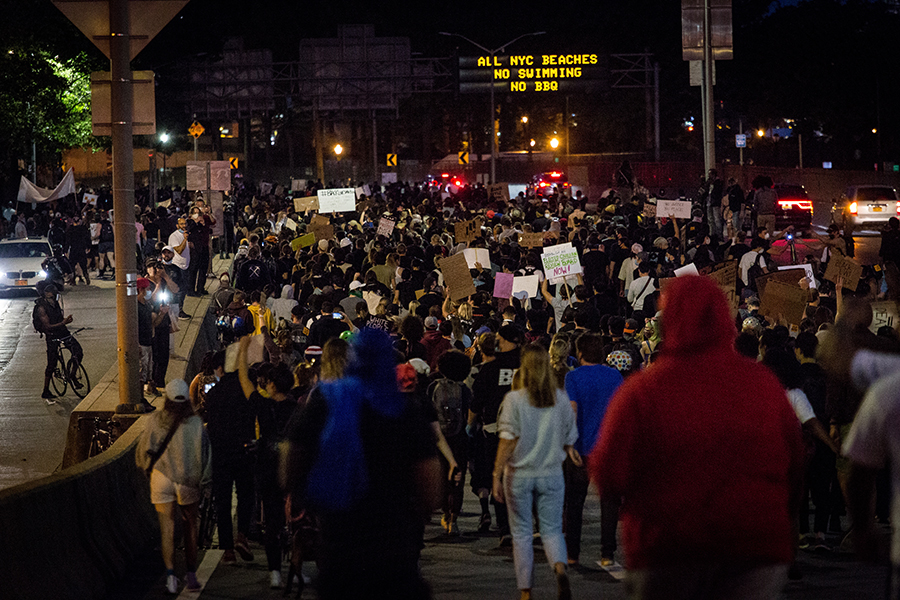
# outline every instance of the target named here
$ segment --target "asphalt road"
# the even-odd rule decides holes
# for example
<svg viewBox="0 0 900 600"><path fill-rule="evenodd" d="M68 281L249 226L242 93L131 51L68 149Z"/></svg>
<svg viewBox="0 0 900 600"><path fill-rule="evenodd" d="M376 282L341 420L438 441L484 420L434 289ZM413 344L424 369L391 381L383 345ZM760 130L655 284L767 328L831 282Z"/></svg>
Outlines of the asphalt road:
<svg viewBox="0 0 900 600"><path fill-rule="evenodd" d="M0 490L52 474L61 464L70 415L81 400L70 390L54 405L48 406L41 396L43 385L43 372L46 365L46 342L32 327L31 316L36 293L23 290L0 294ZM82 326L91 328L76 335L85 351L84 365L92 382L97 382L116 361L116 318L114 282L94 279L91 286L67 287L62 296L64 311L74 317L70 332Z"/></svg>

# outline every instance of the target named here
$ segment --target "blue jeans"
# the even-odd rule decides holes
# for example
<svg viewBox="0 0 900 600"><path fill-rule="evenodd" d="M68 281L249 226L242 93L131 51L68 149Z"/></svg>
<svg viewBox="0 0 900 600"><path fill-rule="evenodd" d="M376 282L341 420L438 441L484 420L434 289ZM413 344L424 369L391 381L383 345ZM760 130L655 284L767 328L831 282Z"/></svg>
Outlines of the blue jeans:
<svg viewBox="0 0 900 600"><path fill-rule="evenodd" d="M533 538L532 505L536 505L542 544L547 560L551 567L558 563L566 564L567 560L566 542L562 530L562 522L565 486L562 468L554 475L542 477L517 476L515 469L507 468L504 480L504 488L511 532L513 539L513 555L518 589L531 589L533 585L533 565L534 561Z"/></svg>

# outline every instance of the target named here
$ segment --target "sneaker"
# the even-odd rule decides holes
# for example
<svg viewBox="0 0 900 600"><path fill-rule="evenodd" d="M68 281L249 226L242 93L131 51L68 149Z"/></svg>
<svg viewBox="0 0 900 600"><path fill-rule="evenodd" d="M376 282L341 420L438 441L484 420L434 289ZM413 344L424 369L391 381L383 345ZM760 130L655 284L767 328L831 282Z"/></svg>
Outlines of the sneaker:
<svg viewBox="0 0 900 600"><path fill-rule="evenodd" d="M46 401L47 405L54 405L57 403L55 394L49 390L43 390L41 397Z"/></svg>
<svg viewBox="0 0 900 600"><path fill-rule="evenodd" d="M238 536L234 543L234 547L235 551L239 554L242 559L246 561L254 561L254 556L250 550L248 544L246 540L243 536Z"/></svg>
<svg viewBox="0 0 900 600"><path fill-rule="evenodd" d="M601 557L600 564L601 567L610 567L614 565L615 563L614 558L610 557Z"/></svg>
<svg viewBox="0 0 900 600"><path fill-rule="evenodd" d="M482 533L488 532L490 530L491 522L491 517L489 513L482 513L479 524L478 531Z"/></svg>
<svg viewBox="0 0 900 600"><path fill-rule="evenodd" d="M272 570L270 573L270 589L280 589L282 586L282 580L280 571L276 570Z"/></svg>
<svg viewBox="0 0 900 600"><path fill-rule="evenodd" d="M178 593L178 580L175 575L168 575L166 582L166 589L168 593L173 595Z"/></svg>
<svg viewBox="0 0 900 600"><path fill-rule="evenodd" d="M195 572L188 572L185 574L186 590L192 592L200 591L202 587L198 580L197 580Z"/></svg>
<svg viewBox="0 0 900 600"><path fill-rule="evenodd" d="M178 319L183 320L188 320L192 318L190 314L185 313L183 310L179 312Z"/></svg>
<svg viewBox="0 0 900 600"><path fill-rule="evenodd" d="M810 534L800 535L798 543L798 548L804 550L810 548L811 542L815 537Z"/></svg>
<svg viewBox="0 0 900 600"><path fill-rule="evenodd" d="M226 549L221 559L221 563L229 565L237 563L237 558L233 549Z"/></svg>

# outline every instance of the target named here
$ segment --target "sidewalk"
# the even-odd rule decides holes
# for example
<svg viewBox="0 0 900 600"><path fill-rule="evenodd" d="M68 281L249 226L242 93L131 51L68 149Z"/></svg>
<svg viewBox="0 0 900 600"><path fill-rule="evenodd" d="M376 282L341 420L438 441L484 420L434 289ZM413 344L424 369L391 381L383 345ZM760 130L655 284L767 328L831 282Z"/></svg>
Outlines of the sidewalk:
<svg viewBox="0 0 900 600"><path fill-rule="evenodd" d="M440 515L436 513L426 527L421 562L423 575L431 586L436 600L517 598L511 548L498 548L497 533L480 534L476 533L480 508L474 495L467 489L463 510L459 520L462 536L450 539L440 528ZM853 555L834 552L816 554L800 550L797 560L804 574L803 580L787 583L784 596L788 599L821 600L881 600L884 596L886 567L876 567L857 561ZM222 550L202 551L198 577L205 588L199 593L180 592L179 599L198 598L205 600L269 599L283 598L284 590L270 590L263 547L255 542L251 544L254 562L239 561L236 565L219 565ZM573 598L625 599L622 567L605 570L596 564L600 557L599 499L591 493L586 504L583 536L582 565L570 569ZM171 598L164 590L164 571L157 549L136 567L130 580L122 582L106 600L144 599L151 600ZM554 598L556 593L555 580L540 548L536 544L534 597L539 598ZM305 586L302 599L317 599L314 584ZM307 563L302 570L305 576L315 578L315 565ZM183 564L178 564L176 572L183 575ZM615 558L622 561L621 544ZM183 552L178 551L176 560L183 561ZM286 563L281 573L286 579L287 567ZM295 597L296 586L290 596Z"/></svg>

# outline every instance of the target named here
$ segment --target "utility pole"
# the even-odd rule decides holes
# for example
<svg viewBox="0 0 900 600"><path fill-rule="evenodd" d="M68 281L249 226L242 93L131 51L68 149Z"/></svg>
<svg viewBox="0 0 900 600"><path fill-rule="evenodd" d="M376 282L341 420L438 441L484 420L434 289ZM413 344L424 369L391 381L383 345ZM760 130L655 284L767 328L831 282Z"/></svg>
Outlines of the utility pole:
<svg viewBox="0 0 900 600"><path fill-rule="evenodd" d="M715 139L714 103L713 86L713 58L711 42L711 20L709 0L704 0L703 73L704 117L703 121L704 135L704 156L705 170L708 174L710 169L714 169L716 164Z"/></svg>

